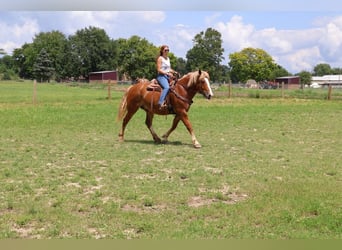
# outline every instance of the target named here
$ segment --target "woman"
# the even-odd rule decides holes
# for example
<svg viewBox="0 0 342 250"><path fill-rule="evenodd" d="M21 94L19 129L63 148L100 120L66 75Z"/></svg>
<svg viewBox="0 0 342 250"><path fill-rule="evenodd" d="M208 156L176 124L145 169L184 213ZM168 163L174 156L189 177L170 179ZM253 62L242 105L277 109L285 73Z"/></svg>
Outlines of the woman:
<svg viewBox="0 0 342 250"><path fill-rule="evenodd" d="M162 108L166 107L165 100L169 90L169 79L175 71L171 68L170 60L168 56L169 51L169 47L166 45L162 45L160 49L160 51L159 55L157 59L157 73L158 71L157 79L162 88L162 90L159 101L158 100L159 109L164 109Z"/></svg>

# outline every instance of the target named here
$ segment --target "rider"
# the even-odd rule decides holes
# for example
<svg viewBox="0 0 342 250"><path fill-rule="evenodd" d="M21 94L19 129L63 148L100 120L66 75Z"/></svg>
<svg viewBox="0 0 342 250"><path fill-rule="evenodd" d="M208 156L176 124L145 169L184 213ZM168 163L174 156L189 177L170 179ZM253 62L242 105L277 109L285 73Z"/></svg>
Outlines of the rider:
<svg viewBox="0 0 342 250"><path fill-rule="evenodd" d="M157 76L158 83L162 86L162 90L159 101L158 100L159 109L166 107L165 100L166 97L170 88L169 85L169 78L172 77L172 73L176 73L175 72L171 67L170 59L168 56L169 51L169 47L166 45L162 45L160 49L160 51L159 55L157 59L157 63L156 63L158 75Z"/></svg>

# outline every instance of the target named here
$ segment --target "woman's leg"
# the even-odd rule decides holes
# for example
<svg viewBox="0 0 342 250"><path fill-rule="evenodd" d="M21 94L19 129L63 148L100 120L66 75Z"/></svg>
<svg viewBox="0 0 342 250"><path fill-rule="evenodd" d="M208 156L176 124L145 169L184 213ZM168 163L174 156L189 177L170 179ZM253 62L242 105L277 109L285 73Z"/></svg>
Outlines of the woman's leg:
<svg viewBox="0 0 342 250"><path fill-rule="evenodd" d="M165 99L170 87L169 86L168 80L166 76L162 75L159 75L158 77L157 75L157 79L162 88L162 90L158 104L161 105L162 105Z"/></svg>

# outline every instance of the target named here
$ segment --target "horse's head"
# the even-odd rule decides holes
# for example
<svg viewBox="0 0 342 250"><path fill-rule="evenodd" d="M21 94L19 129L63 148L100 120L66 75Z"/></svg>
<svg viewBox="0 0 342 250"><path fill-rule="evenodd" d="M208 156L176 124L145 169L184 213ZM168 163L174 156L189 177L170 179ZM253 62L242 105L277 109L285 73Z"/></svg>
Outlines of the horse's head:
<svg viewBox="0 0 342 250"><path fill-rule="evenodd" d="M193 74L192 78L189 82L189 84L193 84L196 86L197 92L201 93L205 98L209 99L214 95L211 88L210 84L209 79L210 78L208 73L204 71L199 70L195 72L193 72Z"/></svg>

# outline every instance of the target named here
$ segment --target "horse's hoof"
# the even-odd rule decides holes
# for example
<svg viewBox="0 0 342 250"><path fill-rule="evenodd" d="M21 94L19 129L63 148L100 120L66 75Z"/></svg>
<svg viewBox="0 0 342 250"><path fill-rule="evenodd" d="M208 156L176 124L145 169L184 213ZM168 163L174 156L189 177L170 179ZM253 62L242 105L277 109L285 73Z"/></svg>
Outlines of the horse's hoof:
<svg viewBox="0 0 342 250"><path fill-rule="evenodd" d="M161 144L162 142L163 141L159 138L155 138L154 141L156 144Z"/></svg>
<svg viewBox="0 0 342 250"><path fill-rule="evenodd" d="M165 135L163 136L162 137L162 143L164 144L168 143L168 139Z"/></svg>
<svg viewBox="0 0 342 250"><path fill-rule="evenodd" d="M198 149L202 147L201 144L197 143L195 145L194 143L194 148Z"/></svg>

